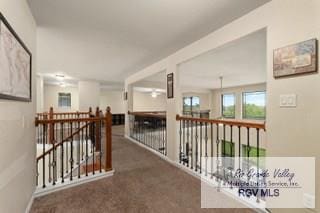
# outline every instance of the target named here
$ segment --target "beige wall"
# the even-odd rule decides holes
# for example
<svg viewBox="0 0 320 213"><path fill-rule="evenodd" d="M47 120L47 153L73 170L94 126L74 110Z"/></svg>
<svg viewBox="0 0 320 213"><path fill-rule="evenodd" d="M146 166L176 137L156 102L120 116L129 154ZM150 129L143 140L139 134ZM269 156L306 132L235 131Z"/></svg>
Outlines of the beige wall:
<svg viewBox="0 0 320 213"><path fill-rule="evenodd" d="M90 81L79 81L78 85L79 93L79 110L82 111L86 111L90 108L89 107L95 108L99 106L100 104L100 85L98 82Z"/></svg>
<svg viewBox="0 0 320 213"><path fill-rule="evenodd" d="M60 112L73 111L79 111L79 91L78 87L63 87L52 85L44 85L44 111L48 111L52 105L54 107L54 111ZM99 105L98 105L101 110L105 111L107 106L111 106L112 113L125 113L125 107L123 97L123 91L103 91L99 93ZM58 92L71 93L71 108L58 108ZM96 106L92 105L94 111ZM84 110L84 111L88 111L89 108Z"/></svg>
<svg viewBox="0 0 320 213"><path fill-rule="evenodd" d="M100 95L100 106L99 106L101 110L105 111L107 106L110 106L111 108L111 112L114 114L121 113L125 113L125 102L123 96L123 91L102 91Z"/></svg>
<svg viewBox="0 0 320 213"><path fill-rule="evenodd" d="M62 87L54 85L45 85L44 88L44 111L49 111L50 107L53 107L55 112L59 112L78 111L79 109L79 95L78 88L76 87ZM71 108L59 108L58 103L58 93L61 93L59 92L66 93L71 93ZM89 109L85 110L88 111L88 110Z"/></svg>
<svg viewBox="0 0 320 213"><path fill-rule="evenodd" d="M133 91L133 111L165 111L166 109L166 94L162 94L158 96L156 97L158 98L152 98L150 94L150 93L141 92L135 91Z"/></svg>
<svg viewBox="0 0 320 213"><path fill-rule="evenodd" d="M199 97L200 101L200 110L210 110L211 108L211 106L212 102L211 104L212 97L210 92L206 93L192 92L186 92L181 95L184 97L188 97L195 96Z"/></svg>
<svg viewBox="0 0 320 213"><path fill-rule="evenodd" d="M126 81L126 88L129 88L130 84L158 72L160 70L166 70L166 72L175 74L175 99L167 99L167 119L168 131L167 133L170 146L168 146L168 157L173 160L177 160L178 152L178 140L177 133L178 126L175 120L174 115L181 112L181 96L179 82L179 74L176 67L181 63L199 55L261 29L267 28L267 130L268 152L268 156L307 156L320 157L320 145L318 137L315 133L319 131L318 121L320 120L319 105L320 107L320 100L318 92L320 89L320 74L307 75L280 79L273 79L273 51L274 49L312 38L320 39L320 0L274 0L238 19L214 32L154 64L129 77ZM295 108L279 108L279 98L281 94L293 94L297 94L298 100L298 106ZM316 201L317 209L314 211L320 211L320 182L316 181ZM304 209L293 210L279 209L272 209L272 212L310 212L310 210ZM316 171L316 180L320 179L320 170ZM319 159L315 167L319 167ZM128 128L126 130L128 134Z"/></svg>
<svg viewBox="0 0 320 213"><path fill-rule="evenodd" d="M7 19L10 24L32 53L33 58L32 85L32 102L24 102L0 100L0 146L1 144L0 154L0 212L20 213L25 211L31 198L35 188L36 167L35 162L36 153L35 140L35 129L34 122L36 107L36 71L36 25L28 6L26 0L0 0L0 11Z"/></svg>
<svg viewBox="0 0 320 213"><path fill-rule="evenodd" d="M44 82L42 77L41 76L37 76L36 79L36 87L37 97L37 101L36 101L37 103L36 112L40 113L44 111Z"/></svg>
<svg viewBox="0 0 320 213"><path fill-rule="evenodd" d="M262 84L250 85L240 86L238 87L226 88L222 90L222 94L229 94L231 93L235 95L235 119L242 119L242 93L244 92L265 91L266 91L266 85L267 84L263 83ZM213 90L212 95L213 99L212 110L211 118L216 118L221 116L221 91L219 90Z"/></svg>

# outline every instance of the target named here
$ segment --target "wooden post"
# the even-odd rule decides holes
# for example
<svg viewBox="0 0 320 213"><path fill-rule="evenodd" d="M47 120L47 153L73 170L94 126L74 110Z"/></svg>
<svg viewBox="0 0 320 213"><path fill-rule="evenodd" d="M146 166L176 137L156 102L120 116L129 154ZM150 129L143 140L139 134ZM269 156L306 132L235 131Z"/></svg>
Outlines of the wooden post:
<svg viewBox="0 0 320 213"><path fill-rule="evenodd" d="M101 147L101 143L100 132L101 128L100 127L100 121L96 121L95 135L96 151L100 151ZM100 111L98 106L96 109L96 115L95 113L96 118L100 118Z"/></svg>
<svg viewBox="0 0 320 213"><path fill-rule="evenodd" d="M49 144L54 144L54 123L50 123L49 126ZM49 120L53 120L53 107L50 107L49 116Z"/></svg>
<svg viewBox="0 0 320 213"><path fill-rule="evenodd" d="M106 146L105 145L106 149L105 152L106 153L105 162L105 171L109 171L112 170L112 119L111 108L109 107L107 107L105 119L106 126L105 124Z"/></svg>
<svg viewBox="0 0 320 213"><path fill-rule="evenodd" d="M91 117L92 113L92 109L93 108L89 107L89 117Z"/></svg>

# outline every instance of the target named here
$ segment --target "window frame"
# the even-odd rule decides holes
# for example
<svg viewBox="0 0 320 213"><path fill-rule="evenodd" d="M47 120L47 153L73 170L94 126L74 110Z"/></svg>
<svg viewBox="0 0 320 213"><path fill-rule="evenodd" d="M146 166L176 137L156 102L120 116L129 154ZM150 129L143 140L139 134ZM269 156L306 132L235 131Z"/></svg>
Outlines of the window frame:
<svg viewBox="0 0 320 213"><path fill-rule="evenodd" d="M183 97L183 112L191 112L192 114L193 110L193 98L195 97L199 99L199 111L200 109L200 97L198 96L186 96L188 97ZM185 99L190 99L190 111L185 111L184 107L184 103Z"/></svg>
<svg viewBox="0 0 320 213"><path fill-rule="evenodd" d="M266 118L266 90L260 90L256 91L246 91L242 92L242 119L253 120L265 120ZM264 117L249 117L246 115L245 98L246 96L244 95L249 93L264 93L265 97L264 116L265 115Z"/></svg>
<svg viewBox="0 0 320 213"><path fill-rule="evenodd" d="M224 93L222 94L221 95L221 114L223 118L230 119L235 119L236 115L236 94L234 93ZM234 99L234 108L233 106L234 115L232 116L225 116L224 113L224 98L222 98L226 95L232 95Z"/></svg>
<svg viewBox="0 0 320 213"><path fill-rule="evenodd" d="M69 92L58 92L58 108L63 108L67 109L71 108L72 104L72 94ZM65 103L62 101L60 101L60 98L68 98L65 96L69 95L69 100L66 101L71 104L67 106L66 104L66 106L62 105L59 104L61 103ZM64 96L64 97L61 96L65 95Z"/></svg>

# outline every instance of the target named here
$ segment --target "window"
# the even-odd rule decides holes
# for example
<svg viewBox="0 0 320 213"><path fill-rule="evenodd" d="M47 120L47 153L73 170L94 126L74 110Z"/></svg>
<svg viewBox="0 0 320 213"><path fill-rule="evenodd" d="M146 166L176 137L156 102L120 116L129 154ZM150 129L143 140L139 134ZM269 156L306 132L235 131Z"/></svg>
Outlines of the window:
<svg viewBox="0 0 320 213"><path fill-rule="evenodd" d="M186 113L191 113L193 111L199 111L200 109L200 98L195 96L191 97L184 97L183 100L183 112Z"/></svg>
<svg viewBox="0 0 320 213"><path fill-rule="evenodd" d="M222 116L225 118L235 118L235 98L234 94L223 94L222 97Z"/></svg>
<svg viewBox="0 0 320 213"><path fill-rule="evenodd" d="M58 106L61 107L65 107L70 108L71 106L71 93L58 93Z"/></svg>
<svg viewBox="0 0 320 213"><path fill-rule="evenodd" d="M266 117L266 92L264 91L260 92L244 92L243 95L243 118L246 119L265 119Z"/></svg>
<svg viewBox="0 0 320 213"><path fill-rule="evenodd" d="M235 155L235 148L234 143L232 143L228 141L222 140L222 156L225 157L234 157Z"/></svg>

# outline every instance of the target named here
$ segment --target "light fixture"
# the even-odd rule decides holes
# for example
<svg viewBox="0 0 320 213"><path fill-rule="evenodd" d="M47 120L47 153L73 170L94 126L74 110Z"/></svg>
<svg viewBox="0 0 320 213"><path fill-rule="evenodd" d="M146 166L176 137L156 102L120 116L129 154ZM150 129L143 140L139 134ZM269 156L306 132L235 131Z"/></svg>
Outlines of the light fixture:
<svg viewBox="0 0 320 213"><path fill-rule="evenodd" d="M59 85L60 87L65 88L66 86L67 85L63 82L62 81Z"/></svg>
<svg viewBox="0 0 320 213"><path fill-rule="evenodd" d="M57 80L62 81L64 80L65 76L61 74L56 74L55 76Z"/></svg>
<svg viewBox="0 0 320 213"><path fill-rule="evenodd" d="M157 98L158 94L158 93L155 92L157 91L152 91L151 96L153 98Z"/></svg>

